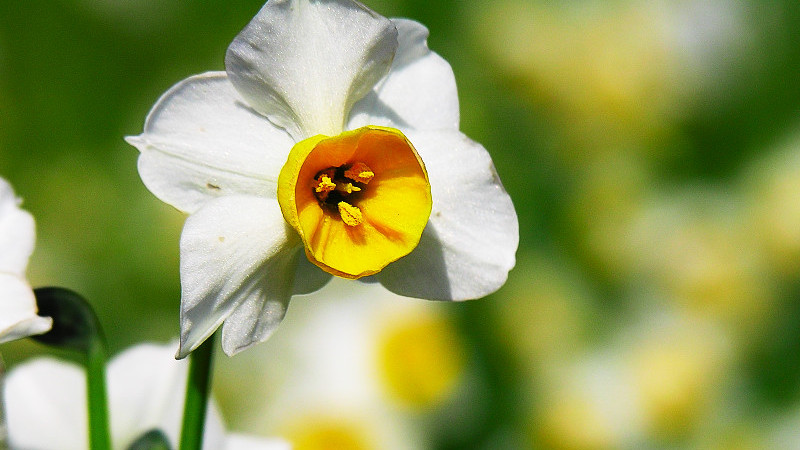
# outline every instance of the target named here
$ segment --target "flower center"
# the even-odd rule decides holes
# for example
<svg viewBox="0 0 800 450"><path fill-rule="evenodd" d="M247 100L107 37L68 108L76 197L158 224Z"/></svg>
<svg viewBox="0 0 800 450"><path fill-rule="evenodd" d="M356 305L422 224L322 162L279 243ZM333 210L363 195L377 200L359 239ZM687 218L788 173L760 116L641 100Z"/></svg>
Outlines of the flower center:
<svg viewBox="0 0 800 450"><path fill-rule="evenodd" d="M312 188L321 207L336 208L343 222L349 226L359 226L363 221L363 216L360 209L353 204L359 194L374 177L374 172L365 164L361 162L337 167L331 167L319 172L315 178Z"/></svg>
<svg viewBox="0 0 800 450"><path fill-rule="evenodd" d="M432 205L430 187L424 165L413 146L401 132L390 128L369 126L331 137L318 135L299 142L292 149L279 177L278 198L284 217L302 238L308 259L331 274L352 279L377 273L388 264L406 255L416 247L429 217Z"/></svg>

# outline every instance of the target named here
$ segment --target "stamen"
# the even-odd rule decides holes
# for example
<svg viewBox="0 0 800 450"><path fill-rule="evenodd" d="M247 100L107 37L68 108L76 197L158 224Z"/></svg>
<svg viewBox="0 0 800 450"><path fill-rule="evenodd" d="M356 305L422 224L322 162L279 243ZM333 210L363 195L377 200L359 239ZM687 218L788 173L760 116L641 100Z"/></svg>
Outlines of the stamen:
<svg viewBox="0 0 800 450"><path fill-rule="evenodd" d="M338 209L342 220L346 225L351 226L355 226L360 225L363 221L363 217L360 209L346 202L342 201L338 203Z"/></svg>
<svg viewBox="0 0 800 450"><path fill-rule="evenodd" d="M317 181L316 185L314 189L317 194L318 199L323 201L327 198L329 193L336 189L337 185L332 181L331 177L326 174L322 174L314 181Z"/></svg>
<svg viewBox="0 0 800 450"><path fill-rule="evenodd" d="M361 191L361 188L358 187L349 182L345 183L341 182L337 183L335 187L337 191L347 194L352 194L350 193Z"/></svg>
<svg viewBox="0 0 800 450"><path fill-rule="evenodd" d="M345 165L337 167L330 167L317 173L312 186L316 197L322 207L331 208L336 207L343 222L349 226L357 226L363 222L363 216L361 211L353 202L358 199L350 196L364 190L366 185L375 175L365 163L357 162L350 165Z"/></svg>
<svg viewBox="0 0 800 450"><path fill-rule="evenodd" d="M344 172L344 176L357 182L368 184L374 176L374 174L370 168L365 164L361 162L357 162Z"/></svg>

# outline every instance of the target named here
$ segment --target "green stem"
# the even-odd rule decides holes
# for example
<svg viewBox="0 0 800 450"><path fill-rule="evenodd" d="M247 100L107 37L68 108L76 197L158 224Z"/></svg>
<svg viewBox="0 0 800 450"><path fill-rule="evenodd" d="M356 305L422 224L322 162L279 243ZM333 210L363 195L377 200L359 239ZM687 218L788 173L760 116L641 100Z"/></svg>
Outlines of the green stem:
<svg viewBox="0 0 800 450"><path fill-rule="evenodd" d="M215 335L212 335L199 347L191 353L188 378L180 445L180 450L200 450L202 445L204 426L210 390L212 373L212 360Z"/></svg>
<svg viewBox="0 0 800 450"><path fill-rule="evenodd" d="M107 405L106 380L106 353L105 346L101 339L92 339L86 355L88 407L89 413L89 441L91 450L111 450Z"/></svg>

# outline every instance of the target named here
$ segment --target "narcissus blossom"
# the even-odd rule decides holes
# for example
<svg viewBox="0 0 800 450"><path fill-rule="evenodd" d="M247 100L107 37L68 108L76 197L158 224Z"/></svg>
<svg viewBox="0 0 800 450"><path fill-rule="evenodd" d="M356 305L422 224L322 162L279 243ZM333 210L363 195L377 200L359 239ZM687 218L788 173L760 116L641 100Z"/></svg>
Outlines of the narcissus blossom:
<svg viewBox="0 0 800 450"><path fill-rule="evenodd" d="M8 438L11 449L88 449L88 436L85 370L76 364L51 358L38 358L19 365L8 373L3 389L4 405L7 416ZM112 443L114 449L126 449L143 434L154 429L161 430L175 449L177 447L181 424L186 386L187 362L173 360L172 345L142 344L126 350L110 361L107 371L108 398ZM203 448L211 450L289 450L290 445L284 440L225 433L219 413L212 402L207 414Z"/></svg>
<svg viewBox="0 0 800 450"><path fill-rule="evenodd" d="M427 48L427 28L409 19L386 19L353 0L270 0L228 47L225 72L207 72L182 81L165 93L148 115L143 134L127 140L140 150L139 171L146 186L160 199L189 214L181 239L181 274L182 290L180 358L188 354L222 325L222 348L230 355L268 338L282 319L292 295L316 291L333 275L353 279L371 276L396 294L427 299L460 300L483 297L501 287L514 264L518 239L518 222L511 200L503 188L486 149L459 132L459 107L454 76L448 63Z"/></svg>
<svg viewBox="0 0 800 450"><path fill-rule="evenodd" d="M6 180L0 178L0 343L6 342L32 335L40 334L49 331L52 325L52 319L38 316L35 298L32 290L25 278L25 273L28 260L33 250L35 239L35 225L31 214L19 207L21 203Z"/></svg>

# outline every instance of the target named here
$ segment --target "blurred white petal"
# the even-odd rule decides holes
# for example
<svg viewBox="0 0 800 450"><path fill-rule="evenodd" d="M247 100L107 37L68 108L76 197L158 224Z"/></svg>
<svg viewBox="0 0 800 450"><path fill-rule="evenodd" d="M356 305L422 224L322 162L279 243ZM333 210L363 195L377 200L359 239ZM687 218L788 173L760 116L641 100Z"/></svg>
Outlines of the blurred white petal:
<svg viewBox="0 0 800 450"><path fill-rule="evenodd" d="M24 276L28 260L33 250L35 239L35 226L33 218L28 212L20 208L21 200L16 197L12 188L6 180L0 178L0 272L9 272L20 276Z"/></svg>
<svg viewBox="0 0 800 450"><path fill-rule="evenodd" d="M52 319L48 317L41 317L37 315L36 301L32 289L23 279L15 275L0 272L0 343L6 342L49 331L52 325Z"/></svg>
<svg viewBox="0 0 800 450"><path fill-rule="evenodd" d="M12 448L31 449L88 449L85 371L73 363L47 358L38 358L15 367L6 378L4 393L10 443ZM126 449L136 439L146 432L156 428L164 432L173 448L177 448L183 411L188 363L173 359L174 344L163 345L143 344L125 350L110 361L107 370L107 382L113 449ZM226 435L219 412L212 400L207 413L203 448L207 450L228 449L284 449L286 444L276 439L262 439L239 436L232 439Z"/></svg>

